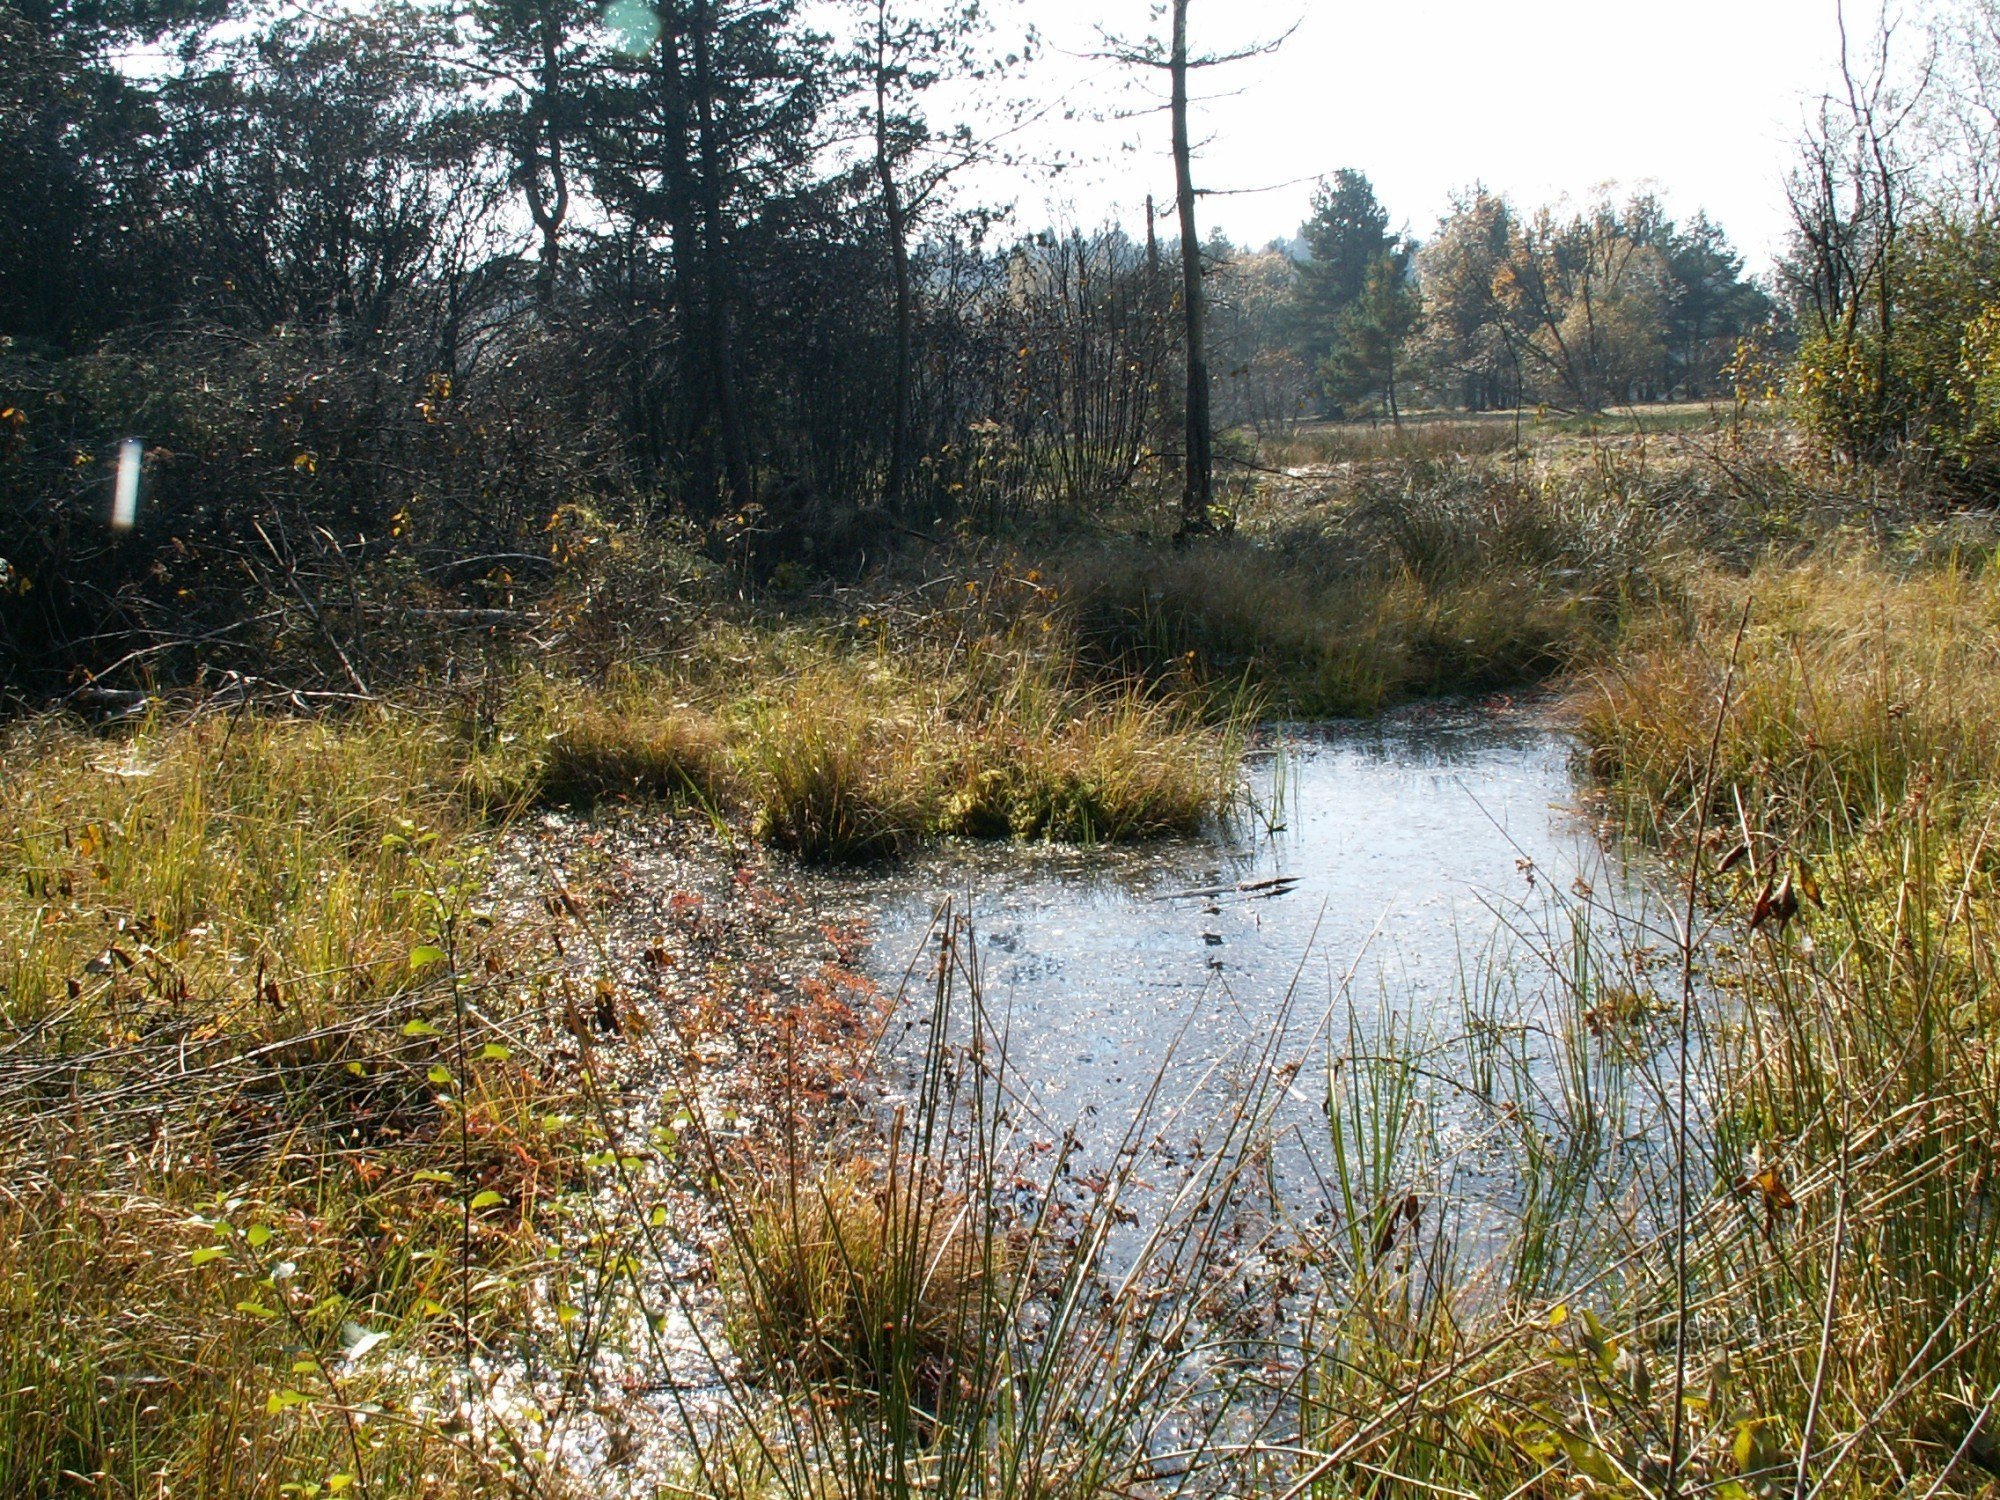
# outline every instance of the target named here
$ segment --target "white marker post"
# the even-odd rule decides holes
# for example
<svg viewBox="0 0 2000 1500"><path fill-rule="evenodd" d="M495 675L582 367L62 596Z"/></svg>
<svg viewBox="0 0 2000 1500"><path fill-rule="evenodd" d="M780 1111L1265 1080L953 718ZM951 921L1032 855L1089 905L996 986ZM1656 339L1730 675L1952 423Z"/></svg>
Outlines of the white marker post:
<svg viewBox="0 0 2000 1500"><path fill-rule="evenodd" d="M121 531L129 530L135 525L144 447L141 439L129 438L121 443L115 487L111 523L113 529Z"/></svg>

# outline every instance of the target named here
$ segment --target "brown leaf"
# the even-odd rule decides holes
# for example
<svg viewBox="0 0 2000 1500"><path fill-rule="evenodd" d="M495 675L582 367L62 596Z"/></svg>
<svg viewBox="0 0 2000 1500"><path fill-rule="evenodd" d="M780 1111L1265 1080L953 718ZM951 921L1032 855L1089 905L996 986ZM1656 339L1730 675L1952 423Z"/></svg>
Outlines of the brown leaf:
<svg viewBox="0 0 2000 1500"><path fill-rule="evenodd" d="M1772 915L1773 881L1767 877L1764 887L1753 905L1748 926L1753 931Z"/></svg>

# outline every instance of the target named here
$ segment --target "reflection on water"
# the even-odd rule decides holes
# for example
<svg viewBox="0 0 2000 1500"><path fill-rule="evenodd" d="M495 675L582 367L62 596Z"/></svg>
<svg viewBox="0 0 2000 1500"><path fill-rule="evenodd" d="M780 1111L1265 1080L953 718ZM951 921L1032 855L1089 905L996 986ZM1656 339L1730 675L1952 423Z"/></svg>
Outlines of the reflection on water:
<svg viewBox="0 0 2000 1500"><path fill-rule="evenodd" d="M873 977L893 988L920 957L938 905L949 896L973 921L986 1007L1006 1033L1009 1074L1051 1128L1090 1120L1116 1135L1164 1064L1188 1076L1260 1043L1289 1007L1298 1058L1329 1008L1348 1013L1460 1024L1462 977L1535 925L1548 897L1580 880L1603 883L1605 859L1577 805L1571 741L1537 716L1509 708L1455 706L1408 712L1369 725L1287 730L1250 761L1246 775L1258 811L1218 837L1133 850L950 846L888 877L849 876L876 914ZM920 982L897 1028L908 1037L926 1022Z"/></svg>

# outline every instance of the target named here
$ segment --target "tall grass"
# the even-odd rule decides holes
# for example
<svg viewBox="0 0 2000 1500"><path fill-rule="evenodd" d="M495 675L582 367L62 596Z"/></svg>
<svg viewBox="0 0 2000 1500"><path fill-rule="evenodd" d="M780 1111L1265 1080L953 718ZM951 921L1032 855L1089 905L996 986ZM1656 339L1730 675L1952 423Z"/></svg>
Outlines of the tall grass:
<svg viewBox="0 0 2000 1500"><path fill-rule="evenodd" d="M1630 621L1674 602L1679 588L1676 512L1657 504L1640 471L1612 462L1527 469L1447 458L1357 478L1331 495L1285 508L1272 501L1239 538L1194 553L1129 543L1071 550L1058 565L1068 609L1086 648L1109 660L1153 667L1192 657L1212 675L1255 682L1282 711L1308 716L1368 713L1412 695L1510 687L1546 678L1595 655Z"/></svg>
<svg viewBox="0 0 2000 1500"><path fill-rule="evenodd" d="M816 664L753 702L738 718L733 750L757 811L754 826L761 836L812 861L849 861L883 857L926 837L945 835L1110 842L1192 833L1229 809L1234 797L1240 722L1211 723L1205 701L1160 694L1130 683L1072 687L1042 662L1016 658L990 686L973 687L887 658L856 667Z"/></svg>
<svg viewBox="0 0 2000 1500"><path fill-rule="evenodd" d="M97 738L45 721L12 732L0 819L8 884L0 892L0 1158L7 1178L0 1211L0 1494L224 1495L303 1485L302 1493L423 1493L479 1476L482 1466L448 1430L407 1419L410 1406L452 1401L449 1378L389 1379L389 1360L484 1344L504 1326L509 1297L489 1276L525 1251L522 1226L564 1175L532 1121L560 1100L528 1067L547 1036L528 1010L516 939L476 910L481 854L436 730L399 718L348 727L245 716L150 724L130 736Z"/></svg>
<svg viewBox="0 0 2000 1500"><path fill-rule="evenodd" d="M1057 578L990 576L814 625L711 631L674 661L578 685L528 678L461 713L304 722L243 711L97 735L47 720L11 730L0 804L0 1495L562 1495L628 1481L643 1492L738 1497L1455 1496L1967 1496L1993 1493L2000 1376L2000 1082L1993 956L2000 582L1983 551L1842 546L1737 573L1684 560L1685 507L1643 467L1590 455L1513 474L1448 460L1350 490L1256 539L1180 555L1135 546L1073 552ZM1022 1093L965 924L947 915L928 944L918 1053L893 1059L897 1105L839 1109L804 1068L746 1107L706 1087L702 1036L664 1026L612 1062L552 939L487 911L494 821L530 804L662 799L741 819L806 859L872 858L938 834L1110 840L1194 829L1229 799L1241 705L1204 685L1247 675L1293 706L1368 708L1420 687L1510 681L1589 660L1573 696L1590 762L1676 900L1632 903L1616 877L1507 919L1519 945L1468 961L1454 1014L1345 1007L1306 1061L1306 1028L1273 1027L1174 1098L1169 1064L1116 1138L1092 1145ZM789 1058L795 1029L757 1043Z"/></svg>
<svg viewBox="0 0 2000 1500"><path fill-rule="evenodd" d="M927 1037L907 1109L895 1113L878 1176L787 1155L766 1185L726 1186L730 1225L722 1257L747 1368L776 1377L768 1395L755 1384L728 1385L725 1420L683 1433L702 1494L1019 1496L1178 1493L1227 1466L1250 1476L1274 1405L1258 1386L1255 1329L1266 1324L1245 1273L1269 1246L1259 1235L1263 1149L1275 1100L1276 1035L1249 1047L1251 1086L1217 1114L1192 1115L1159 1090L1101 1158L1086 1158L1074 1133L1039 1151L1006 1075L1003 1031L984 1007L968 928L946 914L931 984ZM1188 1161L1171 1181L1148 1183L1141 1150L1161 1130L1192 1137Z"/></svg>

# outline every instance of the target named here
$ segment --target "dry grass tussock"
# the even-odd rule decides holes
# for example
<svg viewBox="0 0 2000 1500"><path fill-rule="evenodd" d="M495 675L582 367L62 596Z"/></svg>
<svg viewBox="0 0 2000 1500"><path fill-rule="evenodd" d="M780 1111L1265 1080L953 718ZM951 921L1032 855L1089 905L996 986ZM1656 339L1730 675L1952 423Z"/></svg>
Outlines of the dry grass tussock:
<svg viewBox="0 0 2000 1500"><path fill-rule="evenodd" d="M981 1233L991 1225L961 1194L925 1176L927 1165L896 1152L883 1168L844 1165L787 1174L775 1185L752 1185L740 1191L741 1221L721 1268L733 1344L755 1368L790 1383L858 1387L935 1410L941 1383L980 1359L981 1328L1009 1293L1009 1247L1005 1238ZM893 1389L895 1382L915 1377L917 1389Z"/></svg>
<svg viewBox="0 0 2000 1500"><path fill-rule="evenodd" d="M1231 807L1246 703L1219 699L1194 679L1083 674L1048 588L1021 581L906 607L775 628L718 626L672 667L622 669L590 684L531 674L514 680L494 703L457 713L459 780L473 805L491 814L536 803L576 806L644 800L698 808L717 821L742 819L756 836L813 863L879 861L939 835L1105 843L1193 832Z"/></svg>

